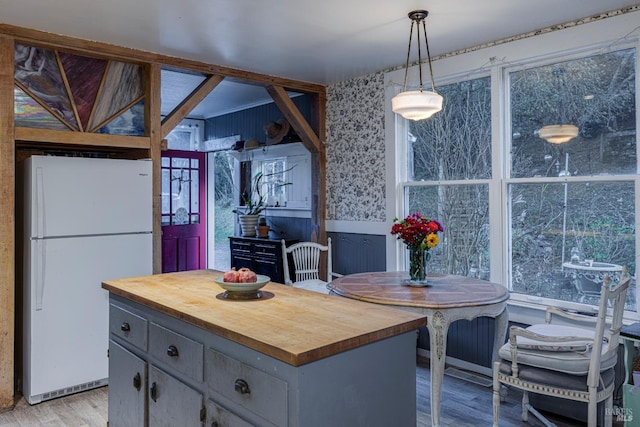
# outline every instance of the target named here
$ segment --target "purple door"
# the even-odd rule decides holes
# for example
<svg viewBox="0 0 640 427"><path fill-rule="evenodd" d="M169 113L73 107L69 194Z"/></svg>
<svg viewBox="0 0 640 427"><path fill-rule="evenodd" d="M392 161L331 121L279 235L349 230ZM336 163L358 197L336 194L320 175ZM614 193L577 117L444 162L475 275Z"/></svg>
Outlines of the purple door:
<svg viewBox="0 0 640 427"><path fill-rule="evenodd" d="M201 152L169 150L163 152L161 165L162 171L162 273L200 269L206 268L206 224L205 183L206 173L205 154Z"/></svg>

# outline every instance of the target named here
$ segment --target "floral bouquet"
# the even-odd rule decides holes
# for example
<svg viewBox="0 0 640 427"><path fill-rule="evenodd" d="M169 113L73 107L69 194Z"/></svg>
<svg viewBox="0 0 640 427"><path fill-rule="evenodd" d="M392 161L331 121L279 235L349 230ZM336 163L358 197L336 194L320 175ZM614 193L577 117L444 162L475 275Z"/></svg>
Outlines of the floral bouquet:
<svg viewBox="0 0 640 427"><path fill-rule="evenodd" d="M441 224L437 221L424 217L419 213L413 213L401 221L394 217L394 223L391 229L391 234L394 235L405 243L410 251L410 276L412 281L420 282L424 282L426 275L426 268L425 264L429 257L429 250L438 245L439 241L438 232L443 232L444 230Z"/></svg>

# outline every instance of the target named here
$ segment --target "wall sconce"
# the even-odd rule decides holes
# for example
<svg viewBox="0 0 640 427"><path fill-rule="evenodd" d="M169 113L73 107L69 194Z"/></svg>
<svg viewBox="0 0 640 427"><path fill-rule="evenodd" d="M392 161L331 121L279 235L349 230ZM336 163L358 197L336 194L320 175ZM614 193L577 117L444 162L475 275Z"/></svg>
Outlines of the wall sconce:
<svg viewBox="0 0 640 427"><path fill-rule="evenodd" d="M426 29L425 19L428 15L428 11L424 10L416 10L407 14L411 21L411 25L405 72L403 91L392 98L392 111L400 115L405 118L413 120L420 120L425 119L442 110L443 97L436 93ZM414 24L417 26L418 61L419 73L419 90L411 91L407 91L407 80L410 57L412 37ZM428 91L423 90L422 65L420 39L420 24L422 24L429 68L432 90Z"/></svg>

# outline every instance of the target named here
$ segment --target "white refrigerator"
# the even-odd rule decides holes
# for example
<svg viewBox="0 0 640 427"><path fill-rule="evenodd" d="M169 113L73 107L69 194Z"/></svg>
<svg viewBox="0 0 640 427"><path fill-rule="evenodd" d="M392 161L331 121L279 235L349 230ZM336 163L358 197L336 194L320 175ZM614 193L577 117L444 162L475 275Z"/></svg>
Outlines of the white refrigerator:
<svg viewBox="0 0 640 427"><path fill-rule="evenodd" d="M115 160L111 159L49 156L33 156L19 164L17 171L18 193L18 233L22 233L21 270L17 276L22 279L22 349L23 373L19 383L24 396L30 404L105 385L108 381L108 293L100 287L103 280L152 274L152 162L147 160Z"/></svg>

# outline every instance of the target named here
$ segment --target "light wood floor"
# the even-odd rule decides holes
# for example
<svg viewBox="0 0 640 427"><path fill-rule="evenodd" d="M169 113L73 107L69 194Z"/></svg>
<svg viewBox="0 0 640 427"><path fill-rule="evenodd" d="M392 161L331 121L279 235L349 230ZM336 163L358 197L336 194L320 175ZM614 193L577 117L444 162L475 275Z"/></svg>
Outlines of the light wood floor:
<svg viewBox="0 0 640 427"><path fill-rule="evenodd" d="M97 389L56 399L31 406L22 398L11 412L0 413L0 427L35 427L39 426L72 427L105 427L107 422L107 386ZM488 426L492 425L492 389L445 375L443 390L443 400L441 410L441 422L443 427L467 427ZM417 427L431 427L429 390L430 382L430 374L427 361L419 360L417 372ZM501 427L524 426L542 426L537 420L530 415L528 424L520 420L520 395L512 390L501 407ZM551 420L561 427L581 426L582 424L574 421L550 416ZM622 424L614 422L614 426Z"/></svg>

